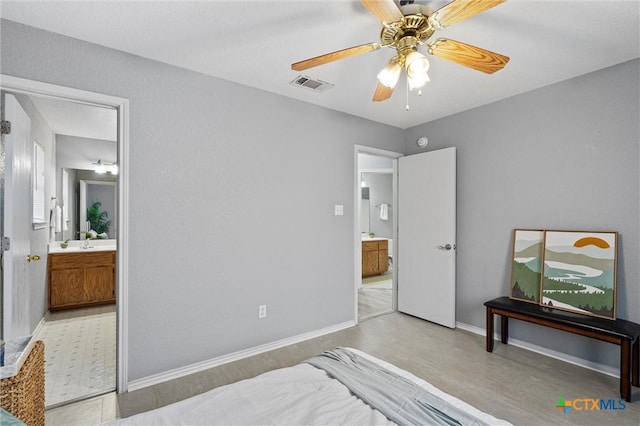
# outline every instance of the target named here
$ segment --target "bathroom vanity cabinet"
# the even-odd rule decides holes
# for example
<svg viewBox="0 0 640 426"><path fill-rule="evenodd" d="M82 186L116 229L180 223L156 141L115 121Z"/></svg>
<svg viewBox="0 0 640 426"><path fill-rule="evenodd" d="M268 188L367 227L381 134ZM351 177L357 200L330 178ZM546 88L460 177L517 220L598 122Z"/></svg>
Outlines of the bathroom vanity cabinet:
<svg viewBox="0 0 640 426"><path fill-rule="evenodd" d="M115 267L116 251L85 251L87 252L64 253L48 253L48 306L51 311L96 305L115 303Z"/></svg>
<svg viewBox="0 0 640 426"><path fill-rule="evenodd" d="M388 270L388 239L372 239L363 241L362 242L362 277L365 277L382 274Z"/></svg>

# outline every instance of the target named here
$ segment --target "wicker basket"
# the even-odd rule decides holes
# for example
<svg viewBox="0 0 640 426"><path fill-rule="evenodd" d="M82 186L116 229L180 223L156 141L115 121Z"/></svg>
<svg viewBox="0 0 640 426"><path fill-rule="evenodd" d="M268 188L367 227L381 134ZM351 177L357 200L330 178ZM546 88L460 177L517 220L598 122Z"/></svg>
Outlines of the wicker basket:
<svg viewBox="0 0 640 426"><path fill-rule="evenodd" d="M44 345L42 341L36 341L24 364L16 376L0 380L0 406L17 418L29 426L44 426L45 422L44 353Z"/></svg>

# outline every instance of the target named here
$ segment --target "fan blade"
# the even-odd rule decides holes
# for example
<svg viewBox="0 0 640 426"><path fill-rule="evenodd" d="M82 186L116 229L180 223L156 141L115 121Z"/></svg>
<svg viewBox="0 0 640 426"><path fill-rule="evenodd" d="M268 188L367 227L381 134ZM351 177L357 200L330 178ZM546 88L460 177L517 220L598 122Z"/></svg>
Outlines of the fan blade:
<svg viewBox="0 0 640 426"><path fill-rule="evenodd" d="M376 102L380 102L390 98L393 92L393 88L389 88L385 86L380 83L378 83L376 90L373 97L373 101Z"/></svg>
<svg viewBox="0 0 640 426"><path fill-rule="evenodd" d="M291 69L296 71L300 71L339 60L381 49L381 45L378 43L370 43L329 53L292 64Z"/></svg>
<svg viewBox="0 0 640 426"><path fill-rule="evenodd" d="M396 4L393 0L360 0L363 5L375 16L383 23L389 23L402 20L404 16Z"/></svg>
<svg viewBox="0 0 640 426"><path fill-rule="evenodd" d="M507 0L455 0L436 11L429 17L429 21L433 27L439 30L472 17L473 16L496 6Z"/></svg>
<svg viewBox="0 0 640 426"><path fill-rule="evenodd" d="M488 74L491 74L504 68L508 62L510 58L506 56L467 44L449 39L440 38L427 46L427 52L433 55L459 64Z"/></svg>

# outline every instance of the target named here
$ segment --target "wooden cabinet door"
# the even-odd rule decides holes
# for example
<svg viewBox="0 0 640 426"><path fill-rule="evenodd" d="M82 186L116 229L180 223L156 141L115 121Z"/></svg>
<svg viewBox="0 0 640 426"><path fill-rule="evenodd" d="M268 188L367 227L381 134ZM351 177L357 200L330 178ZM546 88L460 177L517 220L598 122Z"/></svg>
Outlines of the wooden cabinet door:
<svg viewBox="0 0 640 426"><path fill-rule="evenodd" d="M378 253L378 267L377 271L380 275L381 274L387 271L388 267L388 251L386 250L379 250Z"/></svg>
<svg viewBox="0 0 640 426"><path fill-rule="evenodd" d="M54 307L84 303L87 299L84 283L84 269L66 269L50 271L50 307Z"/></svg>
<svg viewBox="0 0 640 426"><path fill-rule="evenodd" d="M88 300L95 302L107 301L115 299L114 288L114 268L110 266L105 267L96 267L85 269L85 287L88 294Z"/></svg>
<svg viewBox="0 0 640 426"><path fill-rule="evenodd" d="M378 251L362 251L362 276L367 276L374 275L378 274Z"/></svg>
<svg viewBox="0 0 640 426"><path fill-rule="evenodd" d="M378 274L378 241L362 241L362 276L364 277Z"/></svg>
<svg viewBox="0 0 640 426"><path fill-rule="evenodd" d="M111 303L115 302L115 251L96 252L55 254L50 254L48 260L49 278L49 309L54 310Z"/></svg>

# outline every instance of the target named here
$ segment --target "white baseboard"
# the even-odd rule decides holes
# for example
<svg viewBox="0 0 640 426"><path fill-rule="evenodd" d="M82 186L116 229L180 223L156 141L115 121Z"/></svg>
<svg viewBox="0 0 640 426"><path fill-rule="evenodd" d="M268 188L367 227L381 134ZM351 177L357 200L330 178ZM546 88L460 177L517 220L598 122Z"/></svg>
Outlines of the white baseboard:
<svg viewBox="0 0 640 426"><path fill-rule="evenodd" d="M595 371L618 378L620 377L619 370L611 366L594 362L543 347L520 340L509 337L508 344L528 350L537 353L572 364ZM481 335L486 337L486 329L459 322L456 322L456 327L470 332L476 334ZM497 330L494 334L494 339L501 339Z"/></svg>
<svg viewBox="0 0 640 426"><path fill-rule="evenodd" d="M45 323L48 319L50 316L50 315L49 311L47 311L44 316L39 322L32 334L32 336L38 336L43 328Z"/></svg>
<svg viewBox="0 0 640 426"><path fill-rule="evenodd" d="M348 321L317 330L309 332L250 348L204 361L150 376L140 379L130 381L127 388L129 392L178 378L242 359L314 338L339 331L356 325L356 321Z"/></svg>

